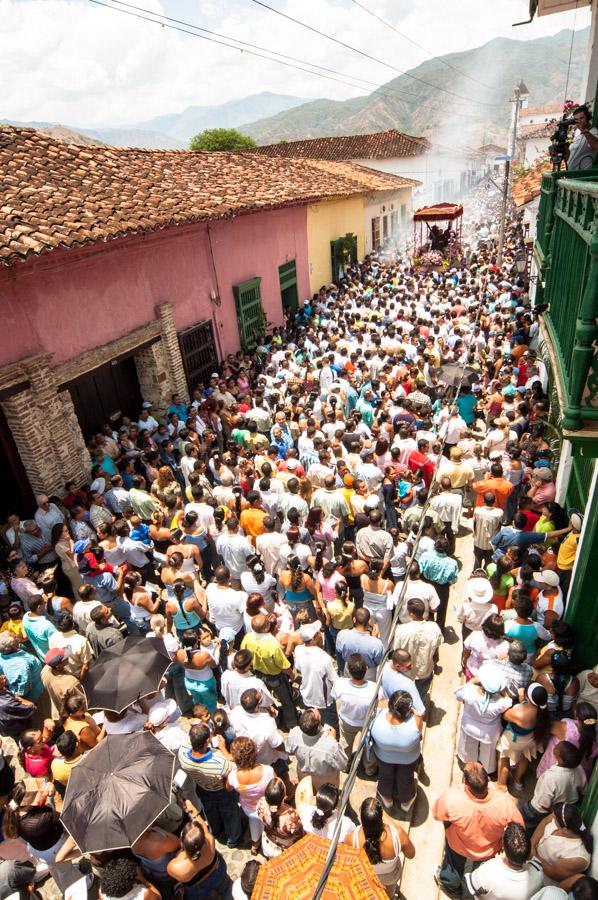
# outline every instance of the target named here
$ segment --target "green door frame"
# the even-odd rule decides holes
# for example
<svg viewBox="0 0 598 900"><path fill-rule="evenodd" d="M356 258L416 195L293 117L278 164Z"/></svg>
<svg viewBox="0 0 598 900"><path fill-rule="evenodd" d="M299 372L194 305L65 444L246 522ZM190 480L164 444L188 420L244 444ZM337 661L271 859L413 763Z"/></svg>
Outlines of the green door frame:
<svg viewBox="0 0 598 900"><path fill-rule="evenodd" d="M291 314L295 313L299 305L297 282L296 261L292 260L278 267L280 288L282 305L284 310L288 310Z"/></svg>

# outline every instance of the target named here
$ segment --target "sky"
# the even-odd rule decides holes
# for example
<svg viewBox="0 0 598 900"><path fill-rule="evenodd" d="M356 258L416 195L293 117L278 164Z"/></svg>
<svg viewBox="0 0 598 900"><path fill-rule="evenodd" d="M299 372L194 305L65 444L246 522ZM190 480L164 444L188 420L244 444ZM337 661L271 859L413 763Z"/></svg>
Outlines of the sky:
<svg viewBox="0 0 598 900"><path fill-rule="evenodd" d="M0 55L3 73L11 73L10 86L2 91L0 118L58 122L78 127L126 126L191 106L215 105L267 90L312 99L323 97L341 100L369 91L282 66L97 5L89 0L0 0ZM511 24L526 18L529 0L358 0L422 46L422 50L360 9L353 0L264 0L265 3L406 71L429 57L472 48L498 36L526 40L556 33L564 28L589 26L589 8L535 19L532 24L513 29ZM396 69L368 60L302 28L249 0L126 0L139 8L159 13L310 62L379 84L398 76ZM109 6L118 7L116 0L99 0Z"/></svg>

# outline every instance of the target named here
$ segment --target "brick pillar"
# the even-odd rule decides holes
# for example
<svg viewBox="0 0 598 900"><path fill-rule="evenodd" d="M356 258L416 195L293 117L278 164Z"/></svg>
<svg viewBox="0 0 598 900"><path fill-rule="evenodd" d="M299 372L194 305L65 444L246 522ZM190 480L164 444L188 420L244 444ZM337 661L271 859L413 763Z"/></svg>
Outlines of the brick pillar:
<svg viewBox="0 0 598 900"><path fill-rule="evenodd" d="M48 434L47 423L40 417L34 394L29 388L2 401L2 406L8 424L34 492L63 493L64 479Z"/></svg>
<svg viewBox="0 0 598 900"><path fill-rule="evenodd" d="M82 433L70 391L66 389L57 394L62 408L62 415L66 424L74 452L69 459L69 465L63 481L74 480L78 486L89 481L91 473L91 458Z"/></svg>
<svg viewBox="0 0 598 900"><path fill-rule="evenodd" d="M162 345L164 349L169 370L172 387L172 392L178 393L184 401L189 402L189 393L181 354L174 320L172 303L166 302L156 307L160 323L162 338Z"/></svg>
<svg viewBox="0 0 598 900"><path fill-rule="evenodd" d="M162 338L144 349L136 353L134 357L142 398L151 403L155 411L163 415L171 402L171 395L178 389L172 384L170 369Z"/></svg>

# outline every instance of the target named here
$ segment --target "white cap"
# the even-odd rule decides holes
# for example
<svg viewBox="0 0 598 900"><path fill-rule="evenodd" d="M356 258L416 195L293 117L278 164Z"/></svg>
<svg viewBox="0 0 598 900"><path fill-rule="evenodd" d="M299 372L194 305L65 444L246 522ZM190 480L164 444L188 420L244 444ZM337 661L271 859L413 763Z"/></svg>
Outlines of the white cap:
<svg viewBox="0 0 598 900"><path fill-rule="evenodd" d="M550 587L558 587L560 583L560 578L557 572L549 569L545 569L541 571L533 573L533 578L536 582L545 584Z"/></svg>
<svg viewBox="0 0 598 900"><path fill-rule="evenodd" d="M322 628L322 624L320 620L317 620L312 623L306 624L300 627L299 632L299 636L304 644L312 640L315 636Z"/></svg>
<svg viewBox="0 0 598 900"><path fill-rule="evenodd" d="M175 721L180 715L180 711L174 699L166 699L153 705L149 712L148 719L154 727L158 727L170 720ZM178 710L179 715L176 715Z"/></svg>

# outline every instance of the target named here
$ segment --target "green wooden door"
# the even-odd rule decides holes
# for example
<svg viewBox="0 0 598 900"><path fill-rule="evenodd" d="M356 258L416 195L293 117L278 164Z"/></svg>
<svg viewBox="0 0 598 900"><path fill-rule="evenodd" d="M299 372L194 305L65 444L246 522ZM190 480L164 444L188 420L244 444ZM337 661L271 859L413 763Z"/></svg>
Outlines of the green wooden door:
<svg viewBox="0 0 598 900"><path fill-rule="evenodd" d="M284 310L294 314L298 307L298 294L297 283L296 262L293 260L284 264L279 267L279 280L282 305Z"/></svg>
<svg viewBox="0 0 598 900"><path fill-rule="evenodd" d="M353 233L347 233L346 235L331 242L331 259L332 281L337 284L343 276L346 269L358 261L358 251L357 236Z"/></svg>
<svg viewBox="0 0 598 900"><path fill-rule="evenodd" d="M235 299L240 338L243 349L253 350L264 336L267 323L261 300L260 286L262 278L256 277L233 287L233 291Z"/></svg>

